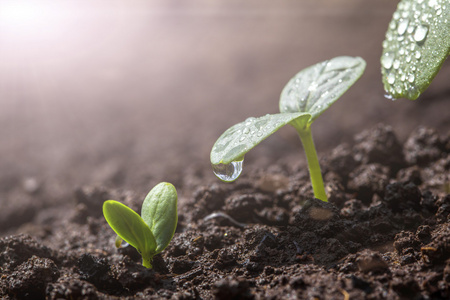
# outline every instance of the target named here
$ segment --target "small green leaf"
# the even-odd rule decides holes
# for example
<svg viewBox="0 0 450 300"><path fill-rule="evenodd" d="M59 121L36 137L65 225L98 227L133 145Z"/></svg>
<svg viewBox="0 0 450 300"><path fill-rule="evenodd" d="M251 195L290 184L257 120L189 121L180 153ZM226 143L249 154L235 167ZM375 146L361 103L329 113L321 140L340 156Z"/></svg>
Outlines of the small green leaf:
<svg viewBox="0 0 450 300"><path fill-rule="evenodd" d="M402 0L398 5L386 33L386 38L383 44L383 52L381 58L381 64L382 78L385 91L393 98L407 98L411 100L417 99L422 92L426 90L450 53L450 25L449 21L450 5L449 0Z"/></svg>
<svg viewBox="0 0 450 300"><path fill-rule="evenodd" d="M165 249L170 242L176 229L178 219L177 210L177 193L175 188L171 183L162 182L157 185L149 192L144 201L142 206L141 213L142 218L150 228L155 238L157 247L155 253L159 253Z"/></svg>
<svg viewBox="0 0 450 300"><path fill-rule="evenodd" d="M297 112L295 113L269 114L265 116L257 118L249 118L245 121L231 127L222 134L213 146L210 156L211 163L214 165L223 164L228 164L234 161L241 161L245 154L269 136L285 125L292 122L306 125L311 117L309 113Z"/></svg>
<svg viewBox="0 0 450 300"><path fill-rule="evenodd" d="M151 261L157 247L155 239L149 227L139 215L127 206L117 201L111 200L106 200L103 205L103 213L106 220L110 226L116 233L120 237L138 250L145 261Z"/></svg>
<svg viewBox="0 0 450 300"><path fill-rule="evenodd" d="M280 112L285 113L303 112L311 114L311 118L308 124L309 125L356 82L360 78L364 71L366 64L362 58L358 57L341 56L314 65L302 70L291 79L284 88L281 94L280 101Z"/></svg>

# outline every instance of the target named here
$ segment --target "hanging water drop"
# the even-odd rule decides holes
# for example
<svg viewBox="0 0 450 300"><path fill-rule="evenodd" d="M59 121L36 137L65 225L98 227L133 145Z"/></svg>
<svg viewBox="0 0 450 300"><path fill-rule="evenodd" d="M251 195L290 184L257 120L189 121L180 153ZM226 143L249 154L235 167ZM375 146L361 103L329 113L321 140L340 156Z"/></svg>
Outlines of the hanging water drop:
<svg viewBox="0 0 450 300"><path fill-rule="evenodd" d="M387 93L387 94L384 95L385 98L393 101L394 101L398 99L392 96L392 95Z"/></svg>
<svg viewBox="0 0 450 300"><path fill-rule="evenodd" d="M237 179L241 173L242 171L243 163L243 159L239 161L234 161L228 164L222 164L212 165L213 171L216 176L221 180L227 182L231 182Z"/></svg>
<svg viewBox="0 0 450 300"><path fill-rule="evenodd" d="M414 35L414 39L416 42L420 42L424 41L427 35L428 31L428 27L424 25L418 25L416 29Z"/></svg>

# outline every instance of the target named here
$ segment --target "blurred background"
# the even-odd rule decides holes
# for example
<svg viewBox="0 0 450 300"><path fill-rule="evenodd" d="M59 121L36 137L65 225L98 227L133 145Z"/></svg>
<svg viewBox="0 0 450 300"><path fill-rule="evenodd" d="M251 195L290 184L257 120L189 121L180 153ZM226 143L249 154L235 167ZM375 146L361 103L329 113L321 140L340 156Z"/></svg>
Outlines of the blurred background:
<svg viewBox="0 0 450 300"><path fill-rule="evenodd" d="M300 70L318 62L340 55L360 56L368 62L365 74L348 92L314 123L313 131L319 155L346 141L351 141L354 134L381 122L392 125L401 140L406 139L410 131L420 125L435 127L442 133L449 131L448 104L450 67L447 62L429 89L415 102L402 99L393 102L384 98L379 61L385 31L398 2L393 0L285 0L281 1L263 0L192 1L168 0L138 1L48 1L0 0L0 204L4 205L22 197L16 190L33 192L44 186L48 193L60 201L77 187L84 185L104 184L145 192L159 180L180 183L187 170L206 181L216 180L209 166L209 152L216 139L230 126L247 118L277 112L279 95L286 82ZM281 156L290 155L303 159L300 143L293 128L284 128L246 156L246 163L265 167Z"/></svg>

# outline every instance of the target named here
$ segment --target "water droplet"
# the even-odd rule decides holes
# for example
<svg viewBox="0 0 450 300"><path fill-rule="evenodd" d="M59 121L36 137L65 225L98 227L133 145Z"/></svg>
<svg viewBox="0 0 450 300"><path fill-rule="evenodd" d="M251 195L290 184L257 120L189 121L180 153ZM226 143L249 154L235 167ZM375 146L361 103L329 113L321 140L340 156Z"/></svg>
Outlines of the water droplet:
<svg viewBox="0 0 450 300"><path fill-rule="evenodd" d="M421 57L421 55L420 51L416 51L415 53L415 57L416 59L420 59Z"/></svg>
<svg viewBox="0 0 450 300"><path fill-rule="evenodd" d="M420 42L424 41L427 35L428 31L428 27L424 25L418 25L416 29L414 35L414 39L416 42Z"/></svg>
<svg viewBox="0 0 450 300"><path fill-rule="evenodd" d="M394 69L398 69L400 65L400 61L399 60L395 60L393 64Z"/></svg>
<svg viewBox="0 0 450 300"><path fill-rule="evenodd" d="M242 142L247 138L245 136L241 136L239 140L241 142Z"/></svg>
<svg viewBox="0 0 450 300"><path fill-rule="evenodd" d="M394 56L392 52L389 52L382 56L381 60L382 66L386 69L390 69L392 66L394 58Z"/></svg>
<svg viewBox="0 0 450 300"><path fill-rule="evenodd" d="M243 132L244 134L248 134L250 131L251 130L247 127L245 128L244 128Z"/></svg>
<svg viewBox="0 0 450 300"><path fill-rule="evenodd" d="M415 78L414 74L410 74L408 78L408 81L411 83L413 83Z"/></svg>
<svg viewBox="0 0 450 300"><path fill-rule="evenodd" d="M394 12L393 16L394 20L398 20L400 18L400 14L397 10L396 12Z"/></svg>
<svg viewBox="0 0 450 300"><path fill-rule="evenodd" d="M392 20L389 25L390 29L395 30L396 26L396 22L393 20Z"/></svg>
<svg viewBox="0 0 450 300"><path fill-rule="evenodd" d="M244 162L243 158L241 161L234 161L228 164L222 164L212 165L213 171L216 176L221 180L227 182L231 182L237 179L241 173L242 172L243 160Z"/></svg>
<svg viewBox="0 0 450 300"><path fill-rule="evenodd" d="M263 134L260 130L257 134L257 137L261 137Z"/></svg>
<svg viewBox="0 0 450 300"><path fill-rule="evenodd" d="M407 63L411 62L412 57L410 56L412 55L408 55L406 58L406 62L409 62Z"/></svg>
<svg viewBox="0 0 450 300"><path fill-rule="evenodd" d="M406 31L408 27L409 23L409 20L405 19L401 20L403 21L400 21L397 31L399 35L403 35Z"/></svg>
<svg viewBox="0 0 450 300"><path fill-rule="evenodd" d="M388 93L384 95L385 98L393 101L397 100L398 99L394 97L390 94Z"/></svg>
<svg viewBox="0 0 450 300"><path fill-rule="evenodd" d="M429 0L428 3L429 6L433 8L437 3L436 0Z"/></svg>
<svg viewBox="0 0 450 300"><path fill-rule="evenodd" d="M393 84L395 81L395 75L392 73L390 73L387 78L387 80L389 84Z"/></svg>

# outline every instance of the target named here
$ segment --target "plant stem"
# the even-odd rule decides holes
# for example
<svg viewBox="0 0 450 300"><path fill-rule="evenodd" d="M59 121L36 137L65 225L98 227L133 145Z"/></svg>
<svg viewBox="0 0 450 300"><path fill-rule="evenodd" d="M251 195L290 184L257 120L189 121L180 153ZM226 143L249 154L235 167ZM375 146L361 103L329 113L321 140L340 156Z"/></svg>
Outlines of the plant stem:
<svg viewBox="0 0 450 300"><path fill-rule="evenodd" d="M152 268L152 266L151 262L153 257L151 256L149 256L145 255L147 256L142 255L142 265L147 268Z"/></svg>
<svg viewBox="0 0 450 300"><path fill-rule="evenodd" d="M318 158L314 144L310 127L309 126L303 129L297 129L300 138L307 158L308 165L311 181L315 197L325 202L328 202L327 197L325 190L319 163Z"/></svg>

